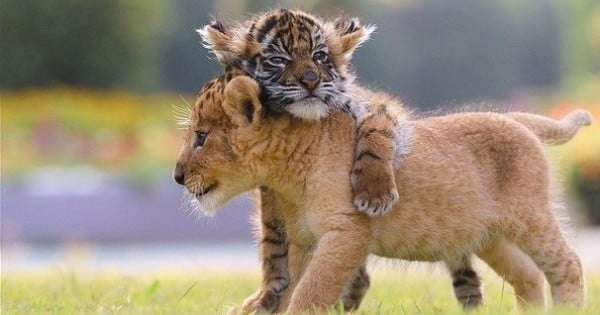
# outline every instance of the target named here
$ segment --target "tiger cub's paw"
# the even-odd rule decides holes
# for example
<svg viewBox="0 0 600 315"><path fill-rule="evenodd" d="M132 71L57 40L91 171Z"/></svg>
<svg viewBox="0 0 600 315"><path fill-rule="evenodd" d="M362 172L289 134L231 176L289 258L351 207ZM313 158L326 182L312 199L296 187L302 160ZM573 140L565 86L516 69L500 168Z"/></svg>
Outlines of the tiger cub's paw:
<svg viewBox="0 0 600 315"><path fill-rule="evenodd" d="M391 164L383 161L374 161L372 160L367 163L362 161L355 162L350 176L354 197L354 203L360 212L363 212L370 216L377 216L386 214L390 211L399 198L394 176L393 169Z"/></svg>
<svg viewBox="0 0 600 315"><path fill-rule="evenodd" d="M270 314L274 313L277 309L279 305L280 299L280 294L272 289L265 289L261 288L251 296L245 299L242 305L241 309L236 310L235 314Z"/></svg>

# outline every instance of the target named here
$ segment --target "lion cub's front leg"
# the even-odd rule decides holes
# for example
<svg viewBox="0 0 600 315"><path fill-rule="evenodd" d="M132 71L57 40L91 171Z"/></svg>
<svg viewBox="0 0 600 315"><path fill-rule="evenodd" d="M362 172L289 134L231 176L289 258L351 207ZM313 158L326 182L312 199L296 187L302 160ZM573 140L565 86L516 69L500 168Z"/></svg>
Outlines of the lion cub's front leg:
<svg viewBox="0 0 600 315"><path fill-rule="evenodd" d="M314 311L334 307L345 292L357 274L361 274L360 270L364 265L369 251L370 235L368 224L359 220L342 220L338 220L338 225L332 230L321 236L304 270L291 270L291 274L301 274L299 281L291 287L293 291L287 312L293 314ZM295 268L291 264L289 268Z"/></svg>
<svg viewBox="0 0 600 315"><path fill-rule="evenodd" d="M256 292L244 300L241 310L232 310L231 314L270 313L274 313L280 305L284 292L290 284L290 277L288 253L288 247L283 219L279 216L281 204L277 202L273 192L265 188L256 191L258 199L260 231L257 240L259 244L263 275L262 284ZM368 289L370 282L366 267L362 266L348 285L342 297L343 308L347 311L357 309Z"/></svg>
<svg viewBox="0 0 600 315"><path fill-rule="evenodd" d="M394 176L393 163L397 149L395 131L397 122L387 110L385 104L381 104L375 112L364 118L357 128L357 140L355 158L350 177L354 196L354 203L360 211L372 216L382 215L388 212L399 198Z"/></svg>

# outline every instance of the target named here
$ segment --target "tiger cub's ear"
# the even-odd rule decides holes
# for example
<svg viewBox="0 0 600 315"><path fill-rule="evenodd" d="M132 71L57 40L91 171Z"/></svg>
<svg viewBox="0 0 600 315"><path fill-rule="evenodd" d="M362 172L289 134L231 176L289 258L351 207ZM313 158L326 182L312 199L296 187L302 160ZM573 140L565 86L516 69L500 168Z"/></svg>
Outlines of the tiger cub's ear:
<svg viewBox="0 0 600 315"><path fill-rule="evenodd" d="M260 93L260 89L257 82L246 76L237 76L230 81L225 88L225 100L223 104L223 108L234 124L239 127L243 127L260 123L263 111L263 107L259 97Z"/></svg>
<svg viewBox="0 0 600 315"><path fill-rule="evenodd" d="M338 17L333 22L333 27L338 38L341 52L345 57L348 62L352 58L353 51L363 43L370 38L370 36L376 29L376 25L361 25L358 18Z"/></svg>
<svg viewBox="0 0 600 315"><path fill-rule="evenodd" d="M243 49L239 43L237 31L234 29L227 27L222 23L218 21L214 21L209 24L201 28L196 30L201 37L205 47L215 54L221 64L226 66L231 65L235 66L239 64L241 54Z"/></svg>

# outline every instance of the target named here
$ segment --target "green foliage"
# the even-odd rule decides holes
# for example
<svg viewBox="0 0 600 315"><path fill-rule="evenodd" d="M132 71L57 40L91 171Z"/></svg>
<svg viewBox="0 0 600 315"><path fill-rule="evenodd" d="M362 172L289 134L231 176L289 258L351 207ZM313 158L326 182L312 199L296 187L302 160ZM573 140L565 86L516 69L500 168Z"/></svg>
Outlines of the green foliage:
<svg viewBox="0 0 600 315"><path fill-rule="evenodd" d="M2 314L94 314L103 313L138 314L224 314L231 305L238 305L258 287L259 282L257 274L216 272L204 273L171 270L152 274L123 275L109 272L91 273L60 272L2 273ZM449 279L436 273L418 272L385 271L373 273L372 285L357 314L464 314L453 298ZM514 296L509 286L488 272L484 288L486 304L474 314L516 314ZM600 310L600 300L593 298L600 295L600 274L588 276L587 284L588 307L582 312L566 309L552 310L551 314L598 314ZM522 314L544 314L539 310L531 310ZM332 310L329 314L341 314Z"/></svg>
<svg viewBox="0 0 600 315"><path fill-rule="evenodd" d="M201 46L200 38L195 30L209 23L213 13L221 18L219 12L214 10L212 1L182 0L172 0L166 1L168 8L165 13L168 22L162 31L161 44L158 51L160 57L156 66L162 78L164 88L174 91L180 91L197 92L204 83L221 71L221 67L216 59L208 55L208 51ZM240 6L241 1L235 1L235 6Z"/></svg>
<svg viewBox="0 0 600 315"><path fill-rule="evenodd" d="M109 0L102 1L68 0L40 1L32 0L4 0L0 12L2 35L2 88L20 88L34 86L46 86L50 84L64 84L82 86L109 87L124 86L131 88L148 88L156 85L155 76L157 70L153 65L157 61L156 47L159 30L164 23L162 2L157 0L137 0L131 1Z"/></svg>
<svg viewBox="0 0 600 315"><path fill-rule="evenodd" d="M562 63L567 87L576 84L580 81L585 80L593 74L598 75L600 71L600 29L600 2L593 0L575 0L571 1L557 1L561 15Z"/></svg>

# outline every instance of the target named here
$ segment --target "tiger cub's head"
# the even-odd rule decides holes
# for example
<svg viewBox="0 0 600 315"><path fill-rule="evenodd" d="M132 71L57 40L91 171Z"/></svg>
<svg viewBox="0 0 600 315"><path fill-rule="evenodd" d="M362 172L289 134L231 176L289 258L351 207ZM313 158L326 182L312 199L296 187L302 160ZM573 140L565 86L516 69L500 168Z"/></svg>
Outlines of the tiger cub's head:
<svg viewBox="0 0 600 315"><path fill-rule="evenodd" d="M222 64L243 69L246 73L258 81L261 86L263 103L271 110L277 112L287 111L293 115L304 119L313 120L326 116L331 108L349 109L349 98L346 94L348 85L354 79L348 68L349 62L355 49L368 39L376 27L360 25L358 19L340 18L330 21L324 21L314 16L301 11L292 11L283 9L265 13L244 24L228 27L219 22L214 22L199 30L205 44L217 57Z"/></svg>

